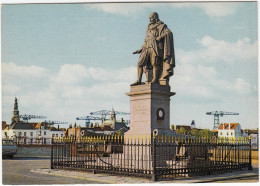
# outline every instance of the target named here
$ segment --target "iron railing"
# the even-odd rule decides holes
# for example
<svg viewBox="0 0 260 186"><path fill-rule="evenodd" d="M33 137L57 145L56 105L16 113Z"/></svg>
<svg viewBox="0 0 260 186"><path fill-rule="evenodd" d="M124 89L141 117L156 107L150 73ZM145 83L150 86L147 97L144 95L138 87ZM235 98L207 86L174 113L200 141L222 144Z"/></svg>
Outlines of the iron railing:
<svg viewBox="0 0 260 186"><path fill-rule="evenodd" d="M125 138L122 136L101 136L97 137L67 138L52 138L51 165L51 169L61 169L98 172L140 176L150 178L155 181L159 179L173 179L176 177L183 176L206 175L226 172L230 172L244 168L252 169L251 162L251 140L248 138L227 138L223 139L211 138L198 138L185 136L181 137L167 136L161 136L129 138Z"/></svg>

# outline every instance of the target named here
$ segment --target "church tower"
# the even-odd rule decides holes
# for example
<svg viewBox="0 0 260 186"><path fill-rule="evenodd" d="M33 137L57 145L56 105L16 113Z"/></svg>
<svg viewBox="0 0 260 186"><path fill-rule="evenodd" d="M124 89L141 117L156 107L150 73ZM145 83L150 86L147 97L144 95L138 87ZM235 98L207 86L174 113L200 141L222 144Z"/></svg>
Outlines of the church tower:
<svg viewBox="0 0 260 186"><path fill-rule="evenodd" d="M20 120L18 106L17 98L15 97L14 109L13 112L11 120L13 124L14 121L15 122L19 122Z"/></svg>
<svg viewBox="0 0 260 186"><path fill-rule="evenodd" d="M192 120L191 125L191 129L197 128L195 126L195 120Z"/></svg>
<svg viewBox="0 0 260 186"><path fill-rule="evenodd" d="M113 108L110 115L110 120L114 122L116 122L116 114Z"/></svg>

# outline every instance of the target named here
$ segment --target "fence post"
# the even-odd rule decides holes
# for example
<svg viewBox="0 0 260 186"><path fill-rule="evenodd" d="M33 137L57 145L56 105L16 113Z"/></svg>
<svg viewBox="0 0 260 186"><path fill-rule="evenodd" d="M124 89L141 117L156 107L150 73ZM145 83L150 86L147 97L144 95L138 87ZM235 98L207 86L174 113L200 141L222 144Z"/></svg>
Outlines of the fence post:
<svg viewBox="0 0 260 186"><path fill-rule="evenodd" d="M51 169L53 169L53 144L54 146L53 142L53 138L51 138Z"/></svg>
<svg viewBox="0 0 260 186"><path fill-rule="evenodd" d="M156 135L155 131L152 135L152 166L153 164L152 169L153 167L152 181L157 181L158 179L157 180L156 169Z"/></svg>
<svg viewBox="0 0 260 186"><path fill-rule="evenodd" d="M252 165L252 160L251 149L252 151L251 146L251 134L249 137L249 161L248 170L253 170Z"/></svg>

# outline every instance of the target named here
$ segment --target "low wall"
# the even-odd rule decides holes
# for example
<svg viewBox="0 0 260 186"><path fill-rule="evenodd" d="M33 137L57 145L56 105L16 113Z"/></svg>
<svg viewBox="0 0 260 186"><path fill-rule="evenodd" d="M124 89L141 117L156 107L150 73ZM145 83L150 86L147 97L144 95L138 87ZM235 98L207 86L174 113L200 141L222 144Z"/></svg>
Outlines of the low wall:
<svg viewBox="0 0 260 186"><path fill-rule="evenodd" d="M14 156L19 157L43 157L50 158L51 154L51 145L44 145L46 146L38 145L21 145L23 146L18 146L18 154Z"/></svg>
<svg viewBox="0 0 260 186"><path fill-rule="evenodd" d="M259 160L259 151L251 151L252 153L252 159Z"/></svg>

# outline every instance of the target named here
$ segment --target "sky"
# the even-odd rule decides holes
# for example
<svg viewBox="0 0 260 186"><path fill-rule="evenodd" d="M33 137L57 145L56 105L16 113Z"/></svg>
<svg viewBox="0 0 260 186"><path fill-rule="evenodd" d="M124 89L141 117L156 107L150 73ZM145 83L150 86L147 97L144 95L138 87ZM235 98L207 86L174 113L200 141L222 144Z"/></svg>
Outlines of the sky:
<svg viewBox="0 0 260 186"><path fill-rule="evenodd" d="M144 40L146 27L149 23L149 16L151 12L158 12L160 20L164 22L173 33L175 49L176 65L174 74L170 80L171 91L176 92L175 96L171 97L170 124L179 125L190 125L191 121L195 120L196 127L212 129L214 121L213 116L206 115L206 112L215 111L238 112L238 116L226 116L220 117L220 122L227 122L240 123L243 129L248 128L258 128L258 59L257 2L184 2L182 3L98 3L64 4L35 4L3 5L1 10L2 18L1 22L2 30L2 58L1 63L2 85L2 120L10 123L15 96L18 98L20 114L29 114L47 116L47 120L62 121L84 125L84 121L77 121L76 117L86 116L95 111L114 109L121 112L130 112L130 98L124 94L130 91L130 84L136 81L138 56L131 53L141 48ZM117 116L117 120L123 117L128 120L130 116Z"/></svg>

